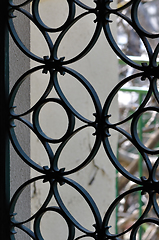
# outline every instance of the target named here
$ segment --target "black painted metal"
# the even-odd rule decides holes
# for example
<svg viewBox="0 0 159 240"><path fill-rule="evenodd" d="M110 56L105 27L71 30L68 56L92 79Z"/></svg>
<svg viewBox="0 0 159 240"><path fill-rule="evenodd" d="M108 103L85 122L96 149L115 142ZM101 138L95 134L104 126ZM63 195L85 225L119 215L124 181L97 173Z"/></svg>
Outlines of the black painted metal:
<svg viewBox="0 0 159 240"><path fill-rule="evenodd" d="M117 239L125 233L130 232L130 239L136 239L137 230L142 224L147 222L159 225L159 208L156 199L156 194L159 193L159 182L155 176L159 161L158 157L154 165L150 162L149 155L157 155L159 151L157 150L148 149L139 139L137 131L137 124L140 117L143 113L150 111L159 112L158 107L146 106L153 93L158 103L159 101L159 95L157 85L157 80L159 76L159 69L156 60L159 50L159 46L153 51L148 40L150 38L158 38L159 34L152 34L143 29L138 20L138 7L142 0L132 0L119 9L111 8L112 0L95 0L96 6L93 8L77 0L66 0L69 8L68 16L66 22L60 27L56 29L51 28L45 25L40 17L38 8L40 0L32 0L24 1L20 4L15 4L10 0L9 5L8 25L11 34L16 44L26 56L41 64L38 66L30 69L19 78L13 87L9 96L10 122L10 139L16 151L22 160L41 175L30 180L23 184L15 193L10 203L10 214L14 216L14 211L18 198L26 187L37 180L41 179L50 183L50 190L42 206L31 218L21 222L17 221L15 216L11 218L11 226L12 230L16 227L21 229L27 233L32 239L43 239L40 230L40 223L43 215L48 211L56 212L66 221L69 231L67 239L72 240L74 237L76 227L82 232L81 237L75 239L81 239L85 236L98 240L107 239ZM104 31L106 38L114 52L127 64L140 71L140 72L125 79L116 85L106 100L103 109L95 91L89 82L80 74L66 65L73 63L84 57L94 46L100 35L101 31ZM80 170L90 163L98 151L102 141L106 152L115 168L124 176L139 186L128 191L117 197L106 212L103 220L101 217L98 208L92 198L84 188L67 176ZM148 93L140 106L133 114L121 122L111 123L111 116L109 111L112 101L122 86L126 83L133 80L136 77L140 77L143 82L146 78L150 83ZM124 232L117 234L111 234L109 231L109 219L117 204L126 196L137 191L142 191L142 194L147 193L149 197L148 203L141 217L128 229ZM149 64L137 64L130 59L122 52L113 36L111 29L111 21L110 19L113 14L125 20L134 30L138 34L146 49L149 59ZM71 59L66 61L64 58L58 59L57 54L58 49L62 40L65 35L73 25L85 16L94 13L95 19L94 23L96 27L92 38L83 51ZM88 157L78 166L69 171L58 168L58 162L59 156L67 143L75 134L90 126L96 130L94 135L95 141L94 145ZM149 175L147 179L145 177L139 178L129 173L119 162L117 158L114 154L109 139L111 129L124 135L134 146L142 156L146 164ZM27 76L41 69L44 73L50 73L50 81L44 93L34 106L24 113L20 114L15 114L13 103L19 88ZM93 101L96 113L92 113L95 117L95 121L91 121L85 118L72 107L62 91L59 84L57 73L70 75L84 86ZM20 39L14 27L13 19L15 10L20 12L32 21L40 31L46 41L50 51L50 55L43 58L35 55L28 49L24 45ZM79 224L67 209L61 198L57 185L67 184L78 191L88 204L94 216L94 223L95 230L91 232L83 226ZM40 109L46 104L52 102L58 104L64 109L68 117L69 124L66 133L59 139L52 139L46 136L40 127L39 120ZM32 160L24 152L17 138L15 131L14 120L18 120L27 126L30 130L34 132L43 145L48 155L50 161L49 166L40 166ZM131 134L122 129L121 124L131 120ZM34 221L34 227L33 231L26 228L23 224L32 220ZM124 16L121 11L127 7L131 7L131 17ZM60 98L49 98L47 97L53 87ZM76 118L80 119L85 124L76 130L74 129ZM75 10L77 5L83 9L84 13L75 18ZM52 197L54 197L59 207L47 207ZM61 143L54 155L50 145L54 143ZM60 33L53 44L49 34L49 33ZM29 122L23 118L27 113L32 113L32 122ZM150 218L148 214L151 208L153 208L157 218ZM31 13L27 12L23 7L32 2ZM15 235L11 234L11 239L15 239Z"/></svg>

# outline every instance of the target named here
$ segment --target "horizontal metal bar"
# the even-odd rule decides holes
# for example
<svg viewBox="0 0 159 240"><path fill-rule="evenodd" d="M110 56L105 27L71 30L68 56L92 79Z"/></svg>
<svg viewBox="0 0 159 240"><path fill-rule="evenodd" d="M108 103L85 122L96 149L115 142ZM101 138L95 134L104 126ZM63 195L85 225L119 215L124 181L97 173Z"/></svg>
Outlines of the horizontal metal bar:
<svg viewBox="0 0 159 240"><path fill-rule="evenodd" d="M144 87L134 87L124 88L124 87L120 89L120 91L129 92L145 93L145 95L148 91L148 88Z"/></svg>
<svg viewBox="0 0 159 240"><path fill-rule="evenodd" d="M136 63L140 64L143 63L149 63L149 59L147 57L139 56L127 56L128 58ZM122 65L123 63L123 65L126 64L122 59L118 58L119 63ZM159 63L159 59L158 57L156 62Z"/></svg>

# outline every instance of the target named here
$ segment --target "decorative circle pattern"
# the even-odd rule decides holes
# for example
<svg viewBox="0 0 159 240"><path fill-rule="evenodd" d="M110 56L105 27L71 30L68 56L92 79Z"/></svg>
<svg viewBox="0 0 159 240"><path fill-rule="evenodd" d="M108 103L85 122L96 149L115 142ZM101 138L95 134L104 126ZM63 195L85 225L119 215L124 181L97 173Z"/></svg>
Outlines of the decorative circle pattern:
<svg viewBox="0 0 159 240"><path fill-rule="evenodd" d="M158 44L153 52L148 39L158 38L159 34L153 34L148 32L141 26L138 14L138 10L141 0L130 0L123 6L119 8L111 8L112 0L94 0L94 7L88 5L81 0L66 0L68 7L68 14L66 20L61 26L54 28L46 26L39 12L39 8L40 0L33 0L23 1L19 5L9 0L8 23L10 33L14 41L19 48L26 56L40 64L24 73L17 81L11 90L9 98L10 122L10 139L16 151L22 160L41 175L28 181L19 187L12 198L10 204L11 224L11 239L15 239L14 232L15 227L19 228L29 235L34 240L43 240L40 225L43 215L48 212L56 212L65 220L68 227L68 234L67 239L71 240L75 239L75 228L79 229L83 234L75 240L87 237L95 240L116 239L128 232L131 232L130 239L137 239L137 232L140 226L146 222L159 225L159 209L155 195L159 193L159 182L156 178L156 170L159 163L158 158L153 166L148 155L155 155L159 153L158 150L148 149L140 140L137 133L137 124L141 114L151 111L159 112L158 107L146 106L152 95L152 93L159 104L159 95L157 85L157 80L159 77L159 67L156 61L159 51L159 46ZM111 47L118 57L126 63L140 72L128 77L116 85L106 100L103 109L97 94L93 87L84 76L67 66L68 64L73 63L83 58L95 45L100 35L103 30L107 40ZM95 156L99 149L102 141L106 152L111 162L118 171L127 178L139 186L120 195L114 201L106 212L103 220L94 201L85 189L76 182L66 177L80 170L89 164ZM149 82L149 89L141 105L127 118L116 123L111 123L111 118L109 110L113 100L123 85L128 82L132 81L135 77L140 77L143 81L147 79ZM142 190L142 194L147 193L149 197L148 203L140 218L129 228L125 231L119 234L111 234L109 230L109 220L115 208L123 198L129 194ZM119 47L117 42L114 38L111 29L111 16L117 16L126 21L138 35L146 48L149 59L149 64L144 64L139 65L129 58ZM72 26L86 16L93 13L95 17L95 30L92 37L87 45L80 53L68 60L63 57L59 58L57 56L58 49L63 39ZM110 129L118 132L127 138L141 155L146 165L149 174L148 178L142 177L141 179L131 174L120 164L111 147L110 138ZM86 159L76 167L68 171L63 168L59 170L58 165L59 157L65 146L77 133L89 127L94 127L94 145ZM18 198L26 187L32 183L40 179L49 183L50 187L49 192L44 202L39 210L31 217L21 222L17 221L14 211ZM43 74L49 73L50 77L49 83L40 99L31 108L25 112L17 114L15 111L14 102L20 87L27 77L38 70L42 70ZM62 75L68 74L76 81L80 82L91 98L95 111L93 114L95 119L94 121L87 119L73 107L65 95L59 85L58 73ZM15 10L29 19L39 30L46 42L49 50L49 56L40 57L36 55L29 49L27 49L17 32L14 23L14 14ZM70 186L81 195L88 205L94 217L94 231L90 231L79 223L69 211L62 200L57 185L61 185L65 184ZM49 102L53 102L60 105L64 110L68 119L68 128L61 138L56 139L46 136L40 127L39 118L41 108ZM21 122L35 134L43 146L48 156L49 162L48 166L40 166L24 152L16 135L14 120ZM131 120L131 132L129 133L122 129L122 124ZM32 220L34 221L34 227L33 231L27 228L24 224ZM48 207L49 202L54 197L59 207ZM125 16L121 11L127 8L131 8L131 17ZM54 88L59 98L48 98L48 95ZM75 130L75 124L76 118L83 122L83 126ZM60 143L55 153L54 153L49 143ZM151 208L153 208L156 214L156 218L147 217ZM22 117L30 113L33 115L31 123ZM54 43L49 34L52 33L59 33ZM82 13L77 16L75 14L77 5L82 9ZM31 9L30 14L24 7L30 3Z"/></svg>

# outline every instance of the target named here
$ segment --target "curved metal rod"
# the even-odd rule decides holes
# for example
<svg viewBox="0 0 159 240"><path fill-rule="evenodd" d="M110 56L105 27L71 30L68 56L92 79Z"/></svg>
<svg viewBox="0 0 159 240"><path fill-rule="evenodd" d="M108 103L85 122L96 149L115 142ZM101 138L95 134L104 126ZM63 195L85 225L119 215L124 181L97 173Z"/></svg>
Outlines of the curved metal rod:
<svg viewBox="0 0 159 240"><path fill-rule="evenodd" d="M63 175L69 175L74 173L80 170L89 164L93 159L97 153L99 148L100 148L101 142L101 138L100 134L97 134L94 144L92 148L92 149L89 154L86 158L87 159L83 160L81 164L80 164L76 167L70 170L66 171L63 172ZM60 158L60 154L61 154L63 150L66 145L74 136L76 134L82 130L88 127L90 127L90 125L85 125L77 129L63 142L61 144L58 148L55 154L52 164L54 170L57 171L57 169L59 170L57 166L59 158Z"/></svg>
<svg viewBox="0 0 159 240"><path fill-rule="evenodd" d="M117 126L129 121L131 119L135 116L134 115L138 114L143 107L147 104L150 99L151 95L152 97L152 92L153 92L151 87L149 87L148 91L144 99L137 109L129 116L125 118L125 119L115 123L110 123L110 121L108 121L111 117L111 115L109 113L109 109L111 106L113 100L123 86L130 81L138 77L142 77L143 76L143 72L135 74L134 74L124 79L115 86L115 87L110 93L107 98L103 108L102 114L102 118L107 120L107 122L108 125L113 126ZM151 86L151 78L149 78L150 84Z"/></svg>
<svg viewBox="0 0 159 240"><path fill-rule="evenodd" d="M32 220L41 213L42 210L46 208L50 201L52 197L53 192L52 194L51 185L47 196L42 205L37 211L37 212L32 215L32 216L25 220L21 221L17 221L15 218L16 214L14 213L15 209L15 207L20 196L25 189L27 187L31 184L34 183L39 180L43 180L45 177L45 175L42 175L31 179L27 181L18 188L11 199L9 210L11 218L11 223L15 225L17 228L20 225L24 224L31 221Z"/></svg>
<svg viewBox="0 0 159 240"><path fill-rule="evenodd" d="M45 31L50 32L50 33L53 32L57 32L61 31L67 27L71 22L74 18L75 14L75 5L72 1L68 0L67 1L69 9L68 16L66 20L63 25L57 28L51 28L44 24L42 20L41 19L38 8L39 8L39 6L40 0L34 0L32 6L32 10L33 16L37 25Z"/></svg>
<svg viewBox="0 0 159 240"><path fill-rule="evenodd" d="M73 224L72 223L63 212L60 208L56 207L48 207L44 209L43 208L39 215L36 216L34 223L34 230L36 238L36 239L40 240L44 240L44 238L42 236L40 228L41 220L43 216L46 212L54 212L58 213L61 217L63 217L67 224L68 228L68 236L67 240L73 240L75 235L75 229Z"/></svg>
<svg viewBox="0 0 159 240"><path fill-rule="evenodd" d="M96 117L95 122L93 122L89 120L84 117L73 108L71 104L68 101L62 91L58 82L57 73L57 72L55 73L53 81L54 81L54 86L57 92L57 93L62 100L76 117L82 121L82 122L90 124L91 123L100 122L101 111L102 109L100 101L97 94L94 89L92 85L89 83L87 79L76 71L70 68L66 67L61 67L61 71L65 72L69 74L73 77L83 85L90 95L94 104L96 112L93 115Z"/></svg>
<svg viewBox="0 0 159 240"><path fill-rule="evenodd" d="M115 234L111 234L109 231L109 221L112 214L114 210L121 200L129 194L139 191L142 191L143 189L143 187L136 187L138 188L134 188L127 191L122 194L115 199L108 209L104 217L103 221L103 225L102 227L105 232L106 237L108 237L108 239L113 239L117 237L119 237L125 234L131 230L132 230L137 226L135 225L139 225L147 214L151 208L151 205L150 200L148 203L145 210L144 211L137 221L130 227L126 230L121 233Z"/></svg>
<svg viewBox="0 0 159 240"><path fill-rule="evenodd" d="M141 34L146 36L146 37L154 39L154 38L158 38L159 36L159 34L156 34L150 33L143 28L140 23L138 17L138 13L137 15L139 5L141 2L141 0L135 0L137 1L133 1L132 6L131 16L132 18L133 23L135 26L135 30L139 30L141 33Z"/></svg>
<svg viewBox="0 0 159 240"><path fill-rule="evenodd" d="M119 47L117 43L112 34L111 28L110 27L111 21L109 18L110 13L107 13L107 14L104 19L103 22L103 27L105 35L110 45L113 50L117 55L120 58L127 64L132 67L141 71L145 70L144 69L143 66L136 63L131 60ZM152 49L148 41L145 36L137 32L137 33L142 41L144 45L146 48L149 59L151 59L153 55ZM128 17L123 15L123 14L117 12L113 12L113 14L114 14L121 17L123 19L133 28L134 27L132 21Z"/></svg>
<svg viewBox="0 0 159 240"><path fill-rule="evenodd" d="M128 172L120 163L117 158L114 154L110 143L109 138L110 136L106 132L103 137L103 144L106 152L110 160L117 170L124 176L131 181L135 182L135 183L140 185L142 181L140 179L133 175ZM149 173L151 172L152 166L151 162L146 154L146 153L140 151L140 147L139 149L138 146L131 136L130 134L129 134L124 130L118 127L114 127L111 129L116 130L124 135L136 148L142 156L148 168Z"/></svg>
<svg viewBox="0 0 159 240"><path fill-rule="evenodd" d="M159 113L159 108L157 107L146 107L142 109L141 109L139 114L138 115L136 114L132 120L131 127L131 131L132 137L135 142L135 145L138 145L142 150L139 151L144 151L145 153L153 155L158 154L159 154L159 150L153 150L149 148L148 148L143 144L139 138L137 130L137 126L139 119L141 115L148 111L154 111L158 113Z"/></svg>
<svg viewBox="0 0 159 240"><path fill-rule="evenodd" d="M24 225L20 225L16 226L16 227L21 230L27 234L27 236L31 237L31 239L36 240L37 240L34 233L28 228ZM16 231L12 230L12 229L11 227L11 232L10 239L12 240L16 240L14 234L16 234Z"/></svg>
<svg viewBox="0 0 159 240"><path fill-rule="evenodd" d="M46 141L50 143L59 143L65 140L73 131L75 123L75 119L73 115L70 110L66 107L60 99L54 98L48 98L41 101L41 102L35 109L33 113L33 125L37 135L38 136ZM62 106L66 113L68 118L68 127L66 131L63 136L58 139L54 139L50 137L47 136L42 130L40 126L39 120L39 116L41 108L46 104L48 103L51 102L59 104L61 106Z"/></svg>
<svg viewBox="0 0 159 240"><path fill-rule="evenodd" d="M95 225L94 223L91 225L94 225L96 229L95 233L91 231L82 226L78 221L74 218L66 207L61 198L57 187L57 182L55 181L53 182L52 187L54 194L56 200L58 204L62 210L70 220L73 224L75 226L80 230L83 232L93 236L96 232L97 230L98 232L101 228L102 221L101 218L99 211L94 201L86 190L80 185L76 182L70 179L66 178L63 177L62 179L63 183L66 183L78 191L85 200L90 208L93 214L95 221Z"/></svg>
<svg viewBox="0 0 159 240"><path fill-rule="evenodd" d="M23 113L19 114L16 114L14 111L15 108L17 108L13 105L17 94L19 89L22 84L26 79L28 77L33 73L34 73L39 70L44 69L45 65L42 65L35 67L25 72L16 82L12 88L11 93L10 91L9 102L10 113L12 117L19 117L24 116L32 112L41 102L43 100L48 96L51 91L53 87L53 84L51 76L50 77L50 79L45 91L38 101L28 110ZM51 75L51 73L49 74Z"/></svg>
<svg viewBox="0 0 159 240"><path fill-rule="evenodd" d="M142 220L141 220L140 224L139 222L140 225L136 225L132 230L130 237L130 240L136 240L137 238L136 239L137 232L140 227L142 224L147 223L153 223L159 226L159 220L155 218L146 218Z"/></svg>
<svg viewBox="0 0 159 240"><path fill-rule="evenodd" d="M25 163L34 169L39 172L44 173L44 171L43 167L42 167L31 159L24 151L21 146L16 136L14 129L16 127L13 121L11 121L11 127L9 132L10 138L11 141L13 146L17 153ZM52 160L54 155L53 154L52 150L48 143L43 141L40 139L39 139L44 147L48 155L48 157L50 162L50 164ZM35 133L34 129L31 123L25 119L19 118L15 119L18 120L25 124L27 127Z"/></svg>
<svg viewBox="0 0 159 240"><path fill-rule="evenodd" d="M27 0L23 2L25 3L17 4L13 4L13 1L12 3L13 0L8 0L9 2L8 1L9 5L10 6L14 8L15 7L21 7L25 6L33 1L34 0Z"/></svg>
<svg viewBox="0 0 159 240"><path fill-rule="evenodd" d="M20 50L27 56L33 60L38 62L40 63L44 63L44 59L38 56L31 52L30 51L23 43L19 37L16 30L14 26L13 20L15 16L14 17L13 12L15 9L11 9L9 12L9 17L8 24L10 32L11 35L14 41ZM52 52L53 46L52 40L47 32L40 29L39 30L46 41L47 44L50 51L51 52ZM18 11L24 14L28 19L34 23L36 27L38 27L35 22L34 18L33 17L30 13L25 10L21 8L16 8L17 12Z"/></svg>
<svg viewBox="0 0 159 240"><path fill-rule="evenodd" d="M97 25L94 33L91 39L86 47L76 56L71 59L64 61L63 60L63 65L65 65L73 63L81 59L82 58L93 48L99 37L101 32L102 26L101 22L97 22ZM68 27L63 30L56 40L56 42L55 42L52 54L52 56L54 59L58 59L57 54L58 48L62 40L72 26L78 21L84 17L90 14L92 14L92 12L87 12L83 13L78 16L72 21Z"/></svg>
<svg viewBox="0 0 159 240"><path fill-rule="evenodd" d="M77 5L86 10L94 10L94 8L90 7L87 5L78 0L73 0L73 3L74 1ZM94 0L94 2L95 2L95 1Z"/></svg>

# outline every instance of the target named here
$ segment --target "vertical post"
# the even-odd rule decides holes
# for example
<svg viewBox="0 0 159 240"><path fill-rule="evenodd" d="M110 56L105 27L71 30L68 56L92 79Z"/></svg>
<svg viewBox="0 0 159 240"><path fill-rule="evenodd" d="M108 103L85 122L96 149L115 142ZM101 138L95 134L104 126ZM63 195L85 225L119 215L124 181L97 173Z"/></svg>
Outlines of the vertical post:
<svg viewBox="0 0 159 240"><path fill-rule="evenodd" d="M143 141L142 131L143 125L143 121L142 116L141 114L139 121L139 130L138 128L139 133L139 137L141 142ZM143 176L142 175L142 162L143 160L141 154L139 156L139 165L138 163L139 177ZM142 200L141 193L139 193L139 218L142 214ZM143 94L141 90L139 93L139 105L141 105L143 96ZM140 227L139 232L139 240L142 240L142 227Z"/></svg>
<svg viewBox="0 0 159 240"><path fill-rule="evenodd" d="M9 182L10 184L9 157L9 150L8 127L8 110L7 103L9 88L9 82L8 78L9 74L9 43L7 25L7 15L8 1L6 0L1 0L1 4L0 25L0 30L1 34L0 41L0 172L0 188L1 192L0 197L0 239L10 240L9 239L9 228L8 213L9 197L10 189Z"/></svg>

